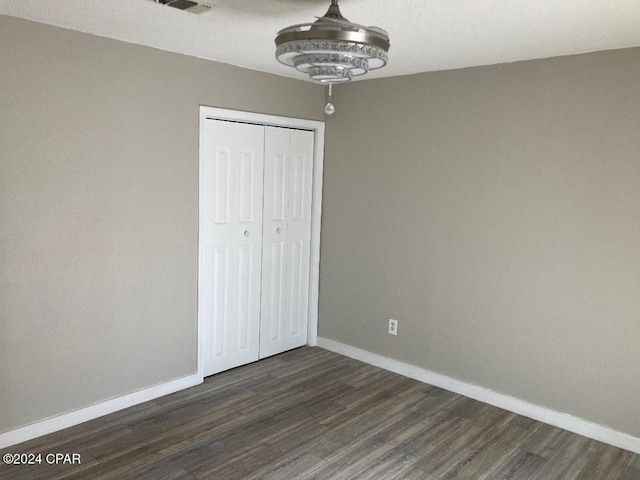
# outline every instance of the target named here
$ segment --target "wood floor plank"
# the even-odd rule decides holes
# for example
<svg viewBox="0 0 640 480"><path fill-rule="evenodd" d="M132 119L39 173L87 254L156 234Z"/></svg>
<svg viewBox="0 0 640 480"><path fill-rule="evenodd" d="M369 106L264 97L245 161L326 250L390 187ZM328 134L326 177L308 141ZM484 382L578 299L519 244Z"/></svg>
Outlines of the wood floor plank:
<svg viewBox="0 0 640 480"><path fill-rule="evenodd" d="M536 473L531 480L575 480L580 473L592 457L603 444L579 435L571 435L566 443L558 447L558 449Z"/></svg>
<svg viewBox="0 0 640 480"><path fill-rule="evenodd" d="M600 453L591 457L580 473L576 478L578 480L614 480L620 478L626 471L633 457L632 453L621 449L606 445L602 445Z"/></svg>
<svg viewBox="0 0 640 480"><path fill-rule="evenodd" d="M368 384L374 381L378 378L386 376L386 372L381 368L363 363L356 365L349 375L344 375L340 380L351 386L358 388L365 384Z"/></svg>
<svg viewBox="0 0 640 480"><path fill-rule="evenodd" d="M472 452L441 477L444 480L483 480L490 477L490 473L506 462L513 454L532 433L532 432L518 426L517 416L512 418L509 424L502 431L499 435L475 445L472 449Z"/></svg>
<svg viewBox="0 0 640 480"><path fill-rule="evenodd" d="M420 408L420 402L413 403L411 394L403 401L399 399L397 407L407 407L398 409L392 408L388 411L370 410L366 409L350 411L351 418L343 418L341 423L334 423L335 417L331 418L331 423L324 422L323 425L330 425L330 434L322 438L315 444L308 446L309 450L321 458L330 459L392 426L405 417L412 416L421 421L425 430L429 430L439 424L440 420L447 416L448 412L443 409L437 409L425 410ZM432 431L437 433L437 428Z"/></svg>
<svg viewBox="0 0 640 480"><path fill-rule="evenodd" d="M498 467L494 471L487 475L490 478L498 480L509 480L523 478L532 478L547 461L546 459L536 454L518 449L504 464Z"/></svg>
<svg viewBox="0 0 640 480"><path fill-rule="evenodd" d="M619 479L620 480L640 480L640 469L635 468L631 466L628 466L628 467L623 473Z"/></svg>
<svg viewBox="0 0 640 480"><path fill-rule="evenodd" d="M337 432L350 431L353 435L359 430L366 429L370 421L391 416L399 412L406 414L419 410L419 403L422 395L414 390L416 385L407 384L406 388L398 386L395 397L387 391L383 391L376 395L366 396L363 401L354 400L351 404L346 404L338 399L340 409L336 408L332 416L322 423Z"/></svg>
<svg viewBox="0 0 640 480"><path fill-rule="evenodd" d="M421 415L416 414L401 418L363 441L357 442L337 453L326 461L322 468L313 471L308 475L301 478L307 478L333 480L344 480L352 477L407 439L417 434L425 428Z"/></svg>
<svg viewBox="0 0 640 480"><path fill-rule="evenodd" d="M437 477L446 476L451 470L455 470L457 465L461 464L485 445L497 444L498 438L504 438L506 432L512 433L517 431L517 429L510 430L510 423L513 418L513 414L504 411L500 413L501 417L489 423L482 414L479 420L470 416L460 417L457 411L452 411L450 415L464 420L464 423L460 421L455 423L455 428L459 432L455 435L444 435L429 442L435 447L418 464L422 470Z"/></svg>
<svg viewBox="0 0 640 480"><path fill-rule="evenodd" d="M433 476L429 475L413 466L402 472L396 476L394 480L440 480Z"/></svg>
<svg viewBox="0 0 640 480"><path fill-rule="evenodd" d="M550 425L541 424L540 428L535 432L523 446L524 450L546 458L553 456L562 446L568 442L572 435L570 432L561 429Z"/></svg>
<svg viewBox="0 0 640 480"><path fill-rule="evenodd" d="M396 478L415 464L422 456L425 447L410 440L401 443L385 453L350 478L361 480L376 480L386 478ZM422 475L427 475L423 471Z"/></svg>
<svg viewBox="0 0 640 480"><path fill-rule="evenodd" d="M258 474L251 478L265 480L287 480L299 478L316 469L321 465L325 463L325 461L307 452L297 456L288 457L286 460L279 462L274 466Z"/></svg>
<svg viewBox="0 0 640 480"><path fill-rule="evenodd" d="M82 453L82 465L28 467L0 465L0 480L53 480L57 479L126 480L294 479L473 480L495 479L534 480L640 480L640 456L387 371L316 347L304 347L207 378L201 385L6 449L1 452L28 453L39 452Z"/></svg>

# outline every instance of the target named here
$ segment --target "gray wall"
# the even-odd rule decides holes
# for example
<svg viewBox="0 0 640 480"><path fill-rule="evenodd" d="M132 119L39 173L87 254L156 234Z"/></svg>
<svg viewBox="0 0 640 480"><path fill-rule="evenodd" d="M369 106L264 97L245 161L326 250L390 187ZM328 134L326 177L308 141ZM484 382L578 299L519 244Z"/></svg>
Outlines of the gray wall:
<svg viewBox="0 0 640 480"><path fill-rule="evenodd" d="M335 115L327 119L320 294L320 335L640 436L640 143L640 48L585 55L362 82L334 88ZM399 319L399 337L386 335L388 318Z"/></svg>
<svg viewBox="0 0 640 480"><path fill-rule="evenodd" d="M198 185L198 109L200 104L312 119L322 119L323 88L306 83L11 18L0 17L0 432L190 374L196 370Z"/></svg>

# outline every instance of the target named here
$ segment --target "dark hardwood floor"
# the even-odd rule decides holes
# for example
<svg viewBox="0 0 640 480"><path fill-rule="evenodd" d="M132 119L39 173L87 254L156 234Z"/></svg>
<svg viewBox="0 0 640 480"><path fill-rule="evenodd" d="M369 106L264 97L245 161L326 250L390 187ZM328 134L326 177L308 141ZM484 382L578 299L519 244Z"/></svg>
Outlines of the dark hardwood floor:
<svg viewBox="0 0 640 480"><path fill-rule="evenodd" d="M2 453L80 453L81 465L0 466L0 479L141 479L164 480L193 479L419 479L423 480L466 479L579 479L640 480L640 456L603 444L321 349L305 347L208 378L203 385L180 392L3 450Z"/></svg>

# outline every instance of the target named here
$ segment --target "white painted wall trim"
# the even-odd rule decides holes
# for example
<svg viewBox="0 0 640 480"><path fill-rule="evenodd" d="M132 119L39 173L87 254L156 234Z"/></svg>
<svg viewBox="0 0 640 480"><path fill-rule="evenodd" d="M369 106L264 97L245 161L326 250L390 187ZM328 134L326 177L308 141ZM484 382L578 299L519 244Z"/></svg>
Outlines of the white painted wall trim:
<svg viewBox="0 0 640 480"><path fill-rule="evenodd" d="M316 122L316 127L314 138L314 161L312 205L311 245L310 254L310 280L309 303L309 315L307 335L307 342L309 346L317 346L319 292L320 258L321 221L322 209L323 174L325 131L325 124L322 122Z"/></svg>
<svg viewBox="0 0 640 480"><path fill-rule="evenodd" d="M473 384L462 381L409 364L367 351L339 342L319 336L317 346L420 381L527 417L548 424L627 450L640 454L640 439L630 435L587 420L541 406Z"/></svg>
<svg viewBox="0 0 640 480"><path fill-rule="evenodd" d="M202 139L204 122L208 119L223 120L269 126L284 127L314 131L314 166L313 179L310 260L309 309L307 336L307 345L312 346L317 345L318 304L320 252L321 220L325 127L324 122L217 108L204 106L200 106L200 139ZM201 291L203 284L201 263L203 256L201 250L204 244L203 229L199 227L198 256L198 372L203 378L202 344L205 315L201 303L202 296ZM203 225L203 217L209 214L203 200L203 162L199 160L199 225ZM203 158L203 145L201 140L199 158Z"/></svg>
<svg viewBox="0 0 640 480"><path fill-rule="evenodd" d="M0 449L4 448L76 425L142 403L200 384L204 380L198 373L187 376L102 402L77 410L41 421L7 432L0 434Z"/></svg>

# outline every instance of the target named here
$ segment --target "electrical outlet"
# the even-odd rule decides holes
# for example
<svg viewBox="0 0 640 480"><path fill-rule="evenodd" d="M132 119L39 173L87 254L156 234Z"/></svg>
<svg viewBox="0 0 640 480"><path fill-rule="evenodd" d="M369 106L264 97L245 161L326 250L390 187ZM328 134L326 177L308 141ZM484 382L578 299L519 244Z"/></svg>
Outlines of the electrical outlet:
<svg viewBox="0 0 640 480"><path fill-rule="evenodd" d="M389 319L388 328L388 334L391 335L397 336L398 332L398 321L394 319Z"/></svg>

